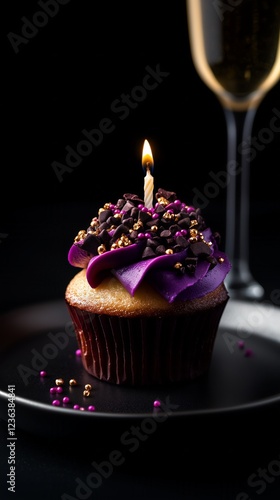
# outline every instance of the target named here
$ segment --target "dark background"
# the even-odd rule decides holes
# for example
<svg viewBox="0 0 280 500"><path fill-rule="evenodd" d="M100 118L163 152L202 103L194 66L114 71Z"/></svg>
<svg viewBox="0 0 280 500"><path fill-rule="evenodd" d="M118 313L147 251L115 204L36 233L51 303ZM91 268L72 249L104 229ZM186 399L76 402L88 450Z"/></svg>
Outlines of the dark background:
<svg viewBox="0 0 280 500"><path fill-rule="evenodd" d="M64 296L65 287L76 271L67 263L67 252L78 230L86 228L99 207L106 201L115 201L127 191L143 195L144 175L140 164L144 138L150 141L154 157L155 190L160 187L176 191L179 198L189 203L193 200L195 187L201 194L210 181L209 171L219 172L226 168L226 133L223 112L217 99L198 77L191 62L188 37L185 0L143 1L139 4L121 1L81 2L70 0L44 18L38 14L42 9L39 2L5 2L1 43L2 94L1 105L1 164L0 175L1 197L0 228L0 306L2 310ZM278 179L280 139L276 135L257 156L251 164L251 262L255 276L264 285L268 299L279 286L280 267L277 263L278 222L280 213ZM52 166L54 160L65 165L66 146L75 148L84 137L81 130L97 128L104 117L112 120L115 129L102 137L99 144L70 172L64 172L60 182ZM169 74L132 109L127 108L127 116L112 109L112 104L124 94L132 95L136 86L141 86L148 66ZM210 225L224 237L226 190L221 188L204 210L204 214ZM269 126L273 107L280 109L280 86L276 85L261 103L254 124L254 134ZM17 37L26 34L24 25L35 21L46 25L28 29L27 44Z"/></svg>

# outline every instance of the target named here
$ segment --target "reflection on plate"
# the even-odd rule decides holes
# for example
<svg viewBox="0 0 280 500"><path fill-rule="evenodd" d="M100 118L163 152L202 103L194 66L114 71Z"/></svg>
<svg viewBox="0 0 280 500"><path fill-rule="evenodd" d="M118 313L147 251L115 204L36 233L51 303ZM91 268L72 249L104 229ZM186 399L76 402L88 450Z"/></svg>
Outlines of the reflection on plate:
<svg viewBox="0 0 280 500"><path fill-rule="evenodd" d="M81 359L76 353L77 346L71 323L64 302L51 302L7 313L0 318L1 337L0 366L0 418L8 420L8 387L14 386L17 427L27 431L50 434L67 434L79 425L84 430L93 425L97 428L100 423L112 426L153 418L158 421L166 419L171 423L184 422L189 418L200 418L244 412L261 408L280 407L280 310L270 305L246 303L230 300L221 322L215 344L211 366L207 375L198 380L173 386L137 388L121 387L96 380L83 369ZM54 396L50 392L50 388L55 385L55 379L62 377L65 382L62 393ZM90 397L83 396L83 388L88 382L93 386ZM152 404L156 399L161 401L162 407L155 409ZM78 385L69 387L69 379L76 379ZM54 397L61 402L59 406L51 405ZM68 396L70 400L67 404L61 403L64 396ZM39 375L41 370L48 372L46 378ZM85 410L72 409L75 403ZM88 411L88 405L94 405L95 411Z"/></svg>

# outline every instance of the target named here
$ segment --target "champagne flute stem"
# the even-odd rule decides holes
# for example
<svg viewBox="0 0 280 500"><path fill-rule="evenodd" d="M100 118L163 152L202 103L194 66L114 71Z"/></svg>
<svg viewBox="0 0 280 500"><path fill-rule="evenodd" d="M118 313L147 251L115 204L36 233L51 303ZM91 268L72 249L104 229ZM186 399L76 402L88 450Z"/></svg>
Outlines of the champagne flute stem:
<svg viewBox="0 0 280 500"><path fill-rule="evenodd" d="M227 279L227 286L232 297L243 299L260 299L264 293L263 287L254 279L251 273L249 263L249 252L250 226L249 222L250 210L250 161L245 152L244 144L250 145L250 139L252 135L252 129L257 107L253 107L246 111L233 111L224 107L227 130L228 151L227 166L228 179L226 207L226 251L232 264L232 268Z"/></svg>

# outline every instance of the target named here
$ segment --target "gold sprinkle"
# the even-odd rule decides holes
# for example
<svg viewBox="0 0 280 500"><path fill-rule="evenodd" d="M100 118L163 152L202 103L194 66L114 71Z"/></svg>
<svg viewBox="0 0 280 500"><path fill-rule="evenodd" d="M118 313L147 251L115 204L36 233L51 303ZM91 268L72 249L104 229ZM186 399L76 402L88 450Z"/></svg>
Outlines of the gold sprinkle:
<svg viewBox="0 0 280 500"><path fill-rule="evenodd" d="M114 242L111 246L111 250L114 250L118 248L118 245L115 243Z"/></svg>
<svg viewBox="0 0 280 500"><path fill-rule="evenodd" d="M56 386L61 386L65 383L64 382L63 378L57 378L55 381Z"/></svg>
<svg viewBox="0 0 280 500"><path fill-rule="evenodd" d="M104 244L100 245L97 249L97 251L99 255L104 253L105 251L106 253L106 248Z"/></svg>
<svg viewBox="0 0 280 500"><path fill-rule="evenodd" d="M90 384L86 384L85 386L85 390L90 391L92 389L92 385Z"/></svg>
<svg viewBox="0 0 280 500"><path fill-rule="evenodd" d="M69 385L72 386L76 386L77 385L77 381L74 379L70 379L69 381Z"/></svg>
<svg viewBox="0 0 280 500"><path fill-rule="evenodd" d="M104 208L100 208L98 211L98 215L100 215L105 209Z"/></svg>
<svg viewBox="0 0 280 500"><path fill-rule="evenodd" d="M157 200L158 203L164 206L168 205L169 203L167 199L163 197L159 197Z"/></svg>
<svg viewBox="0 0 280 500"><path fill-rule="evenodd" d="M194 243L198 241L197 237L190 237L189 240L190 243Z"/></svg>
<svg viewBox="0 0 280 500"><path fill-rule="evenodd" d="M169 212L165 212L163 215L163 218L169 220L173 218L174 218L174 214Z"/></svg>
<svg viewBox="0 0 280 500"><path fill-rule="evenodd" d="M123 245L121 246L129 246L131 244L131 240L125 235L123 234L120 239Z"/></svg>
<svg viewBox="0 0 280 500"><path fill-rule="evenodd" d="M123 235L117 240L116 241L114 245L116 245L115 248L124 247L129 246L131 243L131 241L127 236Z"/></svg>
<svg viewBox="0 0 280 500"><path fill-rule="evenodd" d="M224 258L223 257L219 257L218 260L219 263L223 263L224 262Z"/></svg>
<svg viewBox="0 0 280 500"><path fill-rule="evenodd" d="M92 227L94 227L98 225L99 223L98 219L96 218L98 217L94 217L91 222L90 225Z"/></svg>
<svg viewBox="0 0 280 500"><path fill-rule="evenodd" d="M133 225L133 230L137 231L139 229L142 227L143 227L143 223L140 221L139 221Z"/></svg>
<svg viewBox="0 0 280 500"><path fill-rule="evenodd" d="M87 230L80 230L74 240L74 242L77 242L85 238L86 234L87 234L86 231Z"/></svg>
<svg viewBox="0 0 280 500"><path fill-rule="evenodd" d="M197 236L198 234L198 233L197 229L190 229L190 236L193 237Z"/></svg>
<svg viewBox="0 0 280 500"><path fill-rule="evenodd" d="M105 203L104 205L104 209L107 210L109 210L111 205L111 203Z"/></svg>
<svg viewBox="0 0 280 500"><path fill-rule="evenodd" d="M83 396L88 397L90 396L90 391L88 390L84 390L83 392Z"/></svg>
<svg viewBox="0 0 280 500"><path fill-rule="evenodd" d="M196 225L198 225L198 221L195 219L194 219L190 221L190 228L191 228Z"/></svg>
<svg viewBox="0 0 280 500"><path fill-rule="evenodd" d="M169 248L167 250L166 248L165 254L169 255L173 254L173 250Z"/></svg>
<svg viewBox="0 0 280 500"><path fill-rule="evenodd" d="M181 269L183 266L181 262L177 262L174 266L175 269Z"/></svg>
<svg viewBox="0 0 280 500"><path fill-rule="evenodd" d="M152 233L153 232L157 232L158 231L158 227L155 225L154 224L151 228Z"/></svg>

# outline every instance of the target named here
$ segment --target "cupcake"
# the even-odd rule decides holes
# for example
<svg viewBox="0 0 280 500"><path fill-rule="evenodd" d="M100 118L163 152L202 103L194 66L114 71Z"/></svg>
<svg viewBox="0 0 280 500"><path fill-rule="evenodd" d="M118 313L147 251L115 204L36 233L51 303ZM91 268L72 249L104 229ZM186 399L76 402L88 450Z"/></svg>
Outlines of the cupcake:
<svg viewBox="0 0 280 500"><path fill-rule="evenodd" d="M76 332L78 345L81 350L84 369L99 380L120 385L140 386L175 383L193 380L206 374L210 366L214 344L220 320L229 298L224 282L225 278L231 267L227 256L219 250L220 236L207 226L200 210L181 201L174 192L159 189L155 195L156 202L152 208L147 208L141 198L134 194L125 194L114 204L106 202L89 224L88 229L79 231L68 253L68 262L80 269L65 289L65 300Z"/></svg>

